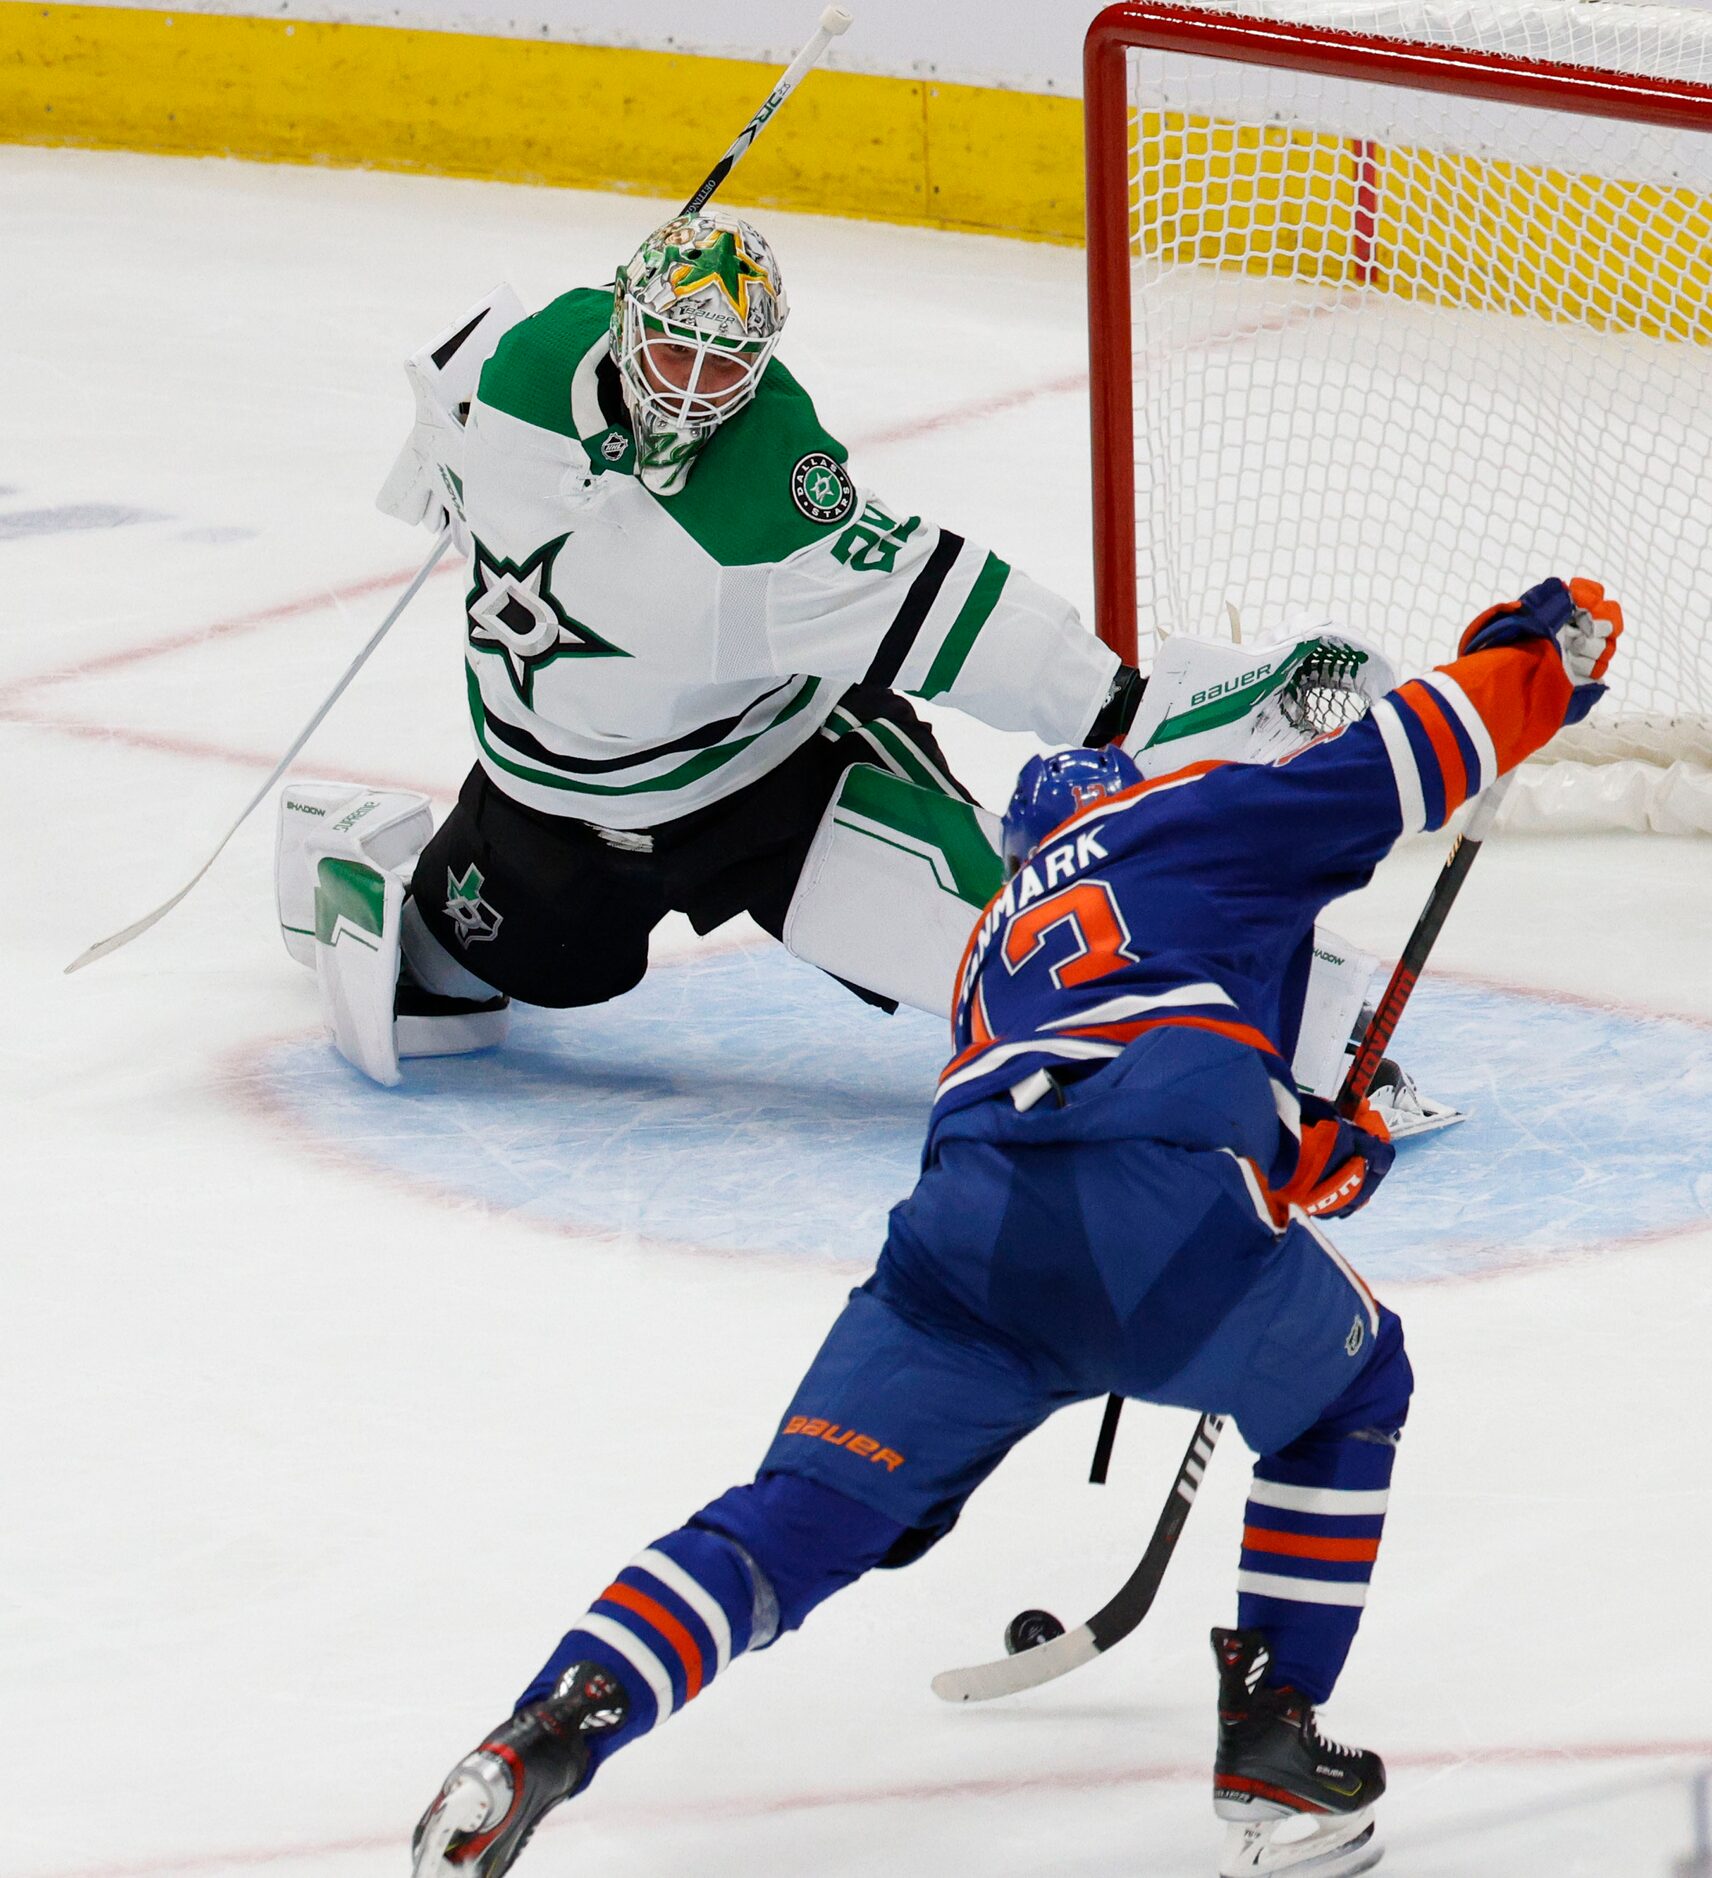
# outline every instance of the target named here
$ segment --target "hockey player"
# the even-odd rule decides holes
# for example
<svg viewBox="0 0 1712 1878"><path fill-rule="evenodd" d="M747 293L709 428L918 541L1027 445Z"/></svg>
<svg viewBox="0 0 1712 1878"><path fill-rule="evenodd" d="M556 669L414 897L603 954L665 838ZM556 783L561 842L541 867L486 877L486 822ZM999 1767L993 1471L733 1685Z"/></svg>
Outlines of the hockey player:
<svg viewBox="0 0 1712 1878"><path fill-rule="evenodd" d="M728 1492L627 1564L561 1641L505 1722L455 1768L416 1829L416 1877L506 1872L545 1811L584 1788L604 1759L689 1702L739 1654L769 1645L870 1567L907 1564L950 1530L965 1499L1021 1437L1059 1406L1108 1391L1232 1416L1257 1456L1243 1534L1235 1627L1212 1632L1219 1677L1214 1810L1230 1823L1221 1872L1345 1878L1378 1862L1372 1810L1386 1783L1377 1754L1327 1741L1316 1722L1353 1642L1380 1541L1395 1450L1413 1386L1399 1318L1377 1303L1313 1223L1366 1202L1391 1159L1381 1134L1301 1095L1272 1041L1290 970L1326 901L1359 886L1402 834L1435 827L1596 701L1622 618L1595 583L1548 581L1474 621L1454 663L1388 693L1366 717L1275 767L1206 763L1145 783L1121 751L1074 751L1026 765L1003 828L1014 875L972 934L956 992L955 1053L942 1075L917 1188L894 1212L876 1274L851 1297L792 1400L754 1482Z"/></svg>
<svg viewBox="0 0 1712 1878"><path fill-rule="evenodd" d="M987 549L857 486L807 394L775 355L789 305L777 257L753 225L713 207L655 231L609 287L572 291L530 318L497 299L412 363L419 422L380 501L390 513L437 528L449 519L472 560L467 600L466 691L478 758L451 813L421 851L394 935L365 933L404 958L404 1014L484 1019L511 997L555 1008L613 999L643 978L651 930L673 909L704 933L743 911L780 936L808 847L844 769L868 762L937 791L964 795L909 697L933 699L1051 743L1108 741L1133 714L1137 676L1081 624L1072 606ZM348 811L315 799L305 833L319 837ZM384 803L354 828L374 832L399 807ZM470 1042L494 1041L495 1026L476 1022ZM379 1078L397 1079L383 1049Z"/></svg>

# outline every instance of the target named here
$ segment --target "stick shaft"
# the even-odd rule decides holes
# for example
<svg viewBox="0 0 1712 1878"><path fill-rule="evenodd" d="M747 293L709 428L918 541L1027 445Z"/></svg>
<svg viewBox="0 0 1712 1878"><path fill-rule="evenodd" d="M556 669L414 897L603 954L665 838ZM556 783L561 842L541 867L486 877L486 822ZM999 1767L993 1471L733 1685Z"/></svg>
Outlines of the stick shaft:
<svg viewBox="0 0 1712 1878"><path fill-rule="evenodd" d="M1107 1398L1090 1470L1090 1484L1106 1484L1124 1399L1121 1395L1113 1394Z"/></svg>
<svg viewBox="0 0 1712 1878"><path fill-rule="evenodd" d="M1337 1106L1341 1114L1352 1115L1366 1095L1403 1012L1448 915L1496 817L1511 780L1507 775L1486 791L1451 850L1389 980L1338 1097Z"/></svg>
<svg viewBox="0 0 1712 1878"><path fill-rule="evenodd" d="M770 94L680 211L685 216L696 214L711 199L783 103L834 40L850 25L850 16L841 9L829 6L822 16L821 25L779 79Z"/></svg>
<svg viewBox="0 0 1712 1878"><path fill-rule="evenodd" d="M67 975L115 952L159 922L198 884L248 817L275 786L421 588L449 546L451 535L449 528L440 534L430 555L333 688L219 840L205 862L175 894L140 919L91 947L64 968Z"/></svg>

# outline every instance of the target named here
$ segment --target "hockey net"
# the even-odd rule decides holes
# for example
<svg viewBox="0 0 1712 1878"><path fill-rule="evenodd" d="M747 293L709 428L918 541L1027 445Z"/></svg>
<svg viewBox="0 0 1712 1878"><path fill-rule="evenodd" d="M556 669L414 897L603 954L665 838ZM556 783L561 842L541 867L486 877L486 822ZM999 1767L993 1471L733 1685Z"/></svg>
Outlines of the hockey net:
<svg viewBox="0 0 1712 1878"><path fill-rule="evenodd" d="M1142 663L1164 633L1269 637L1305 613L1373 640L1405 671L1444 661L1467 618L1551 574L1597 577L1624 603L1627 630L1611 693L1589 725L1555 741L1520 792L1522 823L1712 829L1712 14L1615 0L1246 0L1238 7L1110 6L1089 29L1086 65L1098 612L1103 637Z"/></svg>

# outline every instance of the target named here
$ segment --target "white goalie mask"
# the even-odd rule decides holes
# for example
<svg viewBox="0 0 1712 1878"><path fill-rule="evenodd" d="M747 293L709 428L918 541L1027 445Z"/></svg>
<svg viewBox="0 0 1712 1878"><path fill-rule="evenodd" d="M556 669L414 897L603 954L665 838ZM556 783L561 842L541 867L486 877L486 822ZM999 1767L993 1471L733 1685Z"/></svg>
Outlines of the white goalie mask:
<svg viewBox="0 0 1712 1878"><path fill-rule="evenodd" d="M754 227L729 212L712 208L669 222L651 234L616 278L610 343L637 436L637 465L644 484L658 494L673 494L687 478L697 452L718 427L752 400L781 334L789 309L776 260L768 243Z"/></svg>

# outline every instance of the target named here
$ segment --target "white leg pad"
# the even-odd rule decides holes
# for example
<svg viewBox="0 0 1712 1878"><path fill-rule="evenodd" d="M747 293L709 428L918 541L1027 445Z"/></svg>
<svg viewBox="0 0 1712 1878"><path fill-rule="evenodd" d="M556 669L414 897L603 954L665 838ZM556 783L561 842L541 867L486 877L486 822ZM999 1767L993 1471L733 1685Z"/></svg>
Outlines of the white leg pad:
<svg viewBox="0 0 1712 1878"><path fill-rule="evenodd" d="M983 809L866 766L848 769L816 833L785 920L783 942L795 956L865 988L943 1018L949 1015L956 970L977 915L1002 883L999 819Z"/></svg>
<svg viewBox="0 0 1712 1878"><path fill-rule="evenodd" d="M282 937L291 956L310 969L316 969L315 905L318 860L328 854L362 858L383 870L408 868L432 835L432 814L428 797L411 792L362 788L346 783L293 780L286 783L280 795L276 840L276 898Z"/></svg>
<svg viewBox="0 0 1712 1878"><path fill-rule="evenodd" d="M354 1066L376 1083L391 1087L400 1081L394 1010L400 958L400 931L405 889L396 875L359 857L327 855L315 864L314 958L324 1020L337 1050Z"/></svg>
<svg viewBox="0 0 1712 1878"><path fill-rule="evenodd" d="M1292 1070L1299 1087L1329 1100L1336 1098L1353 1051L1351 1042L1381 963L1322 925L1315 928L1313 958L1307 983Z"/></svg>

